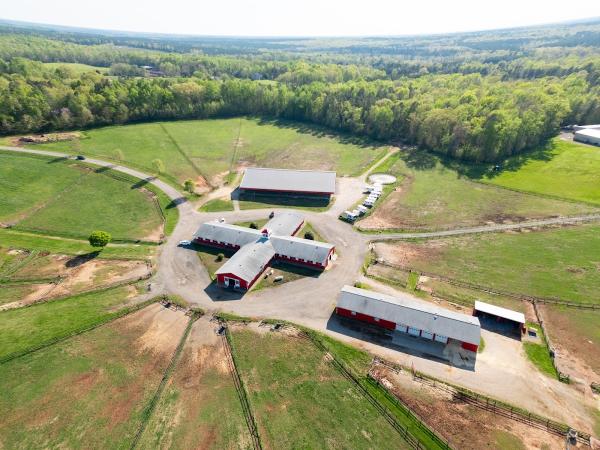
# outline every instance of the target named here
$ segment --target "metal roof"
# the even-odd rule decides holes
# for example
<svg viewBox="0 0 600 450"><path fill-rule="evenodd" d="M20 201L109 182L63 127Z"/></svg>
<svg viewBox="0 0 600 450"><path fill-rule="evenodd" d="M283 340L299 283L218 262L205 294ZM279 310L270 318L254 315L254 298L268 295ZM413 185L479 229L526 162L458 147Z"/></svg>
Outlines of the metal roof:
<svg viewBox="0 0 600 450"><path fill-rule="evenodd" d="M298 259L302 259L308 262L323 264L327 261L327 258L334 245L317 241L288 236L271 236L271 243L277 254Z"/></svg>
<svg viewBox="0 0 600 450"><path fill-rule="evenodd" d="M336 172L330 171L292 170L282 169L260 168L247 168L244 174L240 187L242 189L248 189L313 193L318 193L335 194Z"/></svg>
<svg viewBox="0 0 600 450"><path fill-rule="evenodd" d="M270 231L272 235L288 236L295 232L304 222L304 218L301 214L292 212L277 213L270 221L265 224L264 228L266 228Z"/></svg>
<svg viewBox="0 0 600 450"><path fill-rule="evenodd" d="M383 294L346 285L344 286L338 299L337 306L346 309L378 318L387 320L451 338L464 342L479 345L480 341L480 321L475 317L451 311L425 302L411 295L399 293L399 297L394 297Z"/></svg>
<svg viewBox="0 0 600 450"><path fill-rule="evenodd" d="M475 305L474 310L482 312L504 318L518 323L525 324L525 318L524 314L519 312L508 309L480 301L475 301Z"/></svg>
<svg viewBox="0 0 600 450"><path fill-rule="evenodd" d="M244 246L239 250L224 264L214 274L224 274L231 273L248 282L250 282L265 269L275 254L275 251L270 243L268 238L261 238L255 242Z"/></svg>
<svg viewBox="0 0 600 450"><path fill-rule="evenodd" d="M591 137L600 139L600 129L592 128L585 128L575 132L575 137L582 136Z"/></svg>
<svg viewBox="0 0 600 450"><path fill-rule="evenodd" d="M253 229L230 224L217 222L216 221L202 224L194 235L194 238L213 240L241 247L255 241L262 236L261 231Z"/></svg>

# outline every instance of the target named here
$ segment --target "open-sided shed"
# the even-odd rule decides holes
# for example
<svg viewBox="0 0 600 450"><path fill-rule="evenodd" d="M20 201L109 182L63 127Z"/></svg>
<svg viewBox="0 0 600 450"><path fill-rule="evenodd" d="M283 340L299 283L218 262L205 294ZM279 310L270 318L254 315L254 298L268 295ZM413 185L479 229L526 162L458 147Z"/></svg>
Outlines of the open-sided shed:
<svg viewBox="0 0 600 450"><path fill-rule="evenodd" d="M480 301L476 301L475 303L473 315L479 317L482 324L482 326L501 330L518 333L519 335L525 331L525 324L526 322L524 314L519 312Z"/></svg>

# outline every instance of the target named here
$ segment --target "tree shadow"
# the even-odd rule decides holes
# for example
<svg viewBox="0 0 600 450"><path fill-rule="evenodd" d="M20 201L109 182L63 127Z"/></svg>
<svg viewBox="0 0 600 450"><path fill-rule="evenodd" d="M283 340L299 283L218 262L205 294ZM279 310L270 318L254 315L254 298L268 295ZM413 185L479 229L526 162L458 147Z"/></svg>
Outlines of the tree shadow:
<svg viewBox="0 0 600 450"><path fill-rule="evenodd" d="M112 165L109 165L107 166L103 166L99 167L94 170L95 173L103 173L109 171L116 166Z"/></svg>
<svg viewBox="0 0 600 450"><path fill-rule="evenodd" d="M47 161L48 164L52 164L66 161L70 159L68 156L64 156L66 157L57 157Z"/></svg>
<svg viewBox="0 0 600 450"><path fill-rule="evenodd" d="M170 209L175 208L184 203L188 201L187 198L183 197L179 197L177 198L172 200L166 207L166 209Z"/></svg>
<svg viewBox="0 0 600 450"><path fill-rule="evenodd" d="M149 177L142 179L141 179L135 183L131 186L131 189L139 189L143 187L153 181L156 180L156 177L152 176L153 177Z"/></svg>
<svg viewBox="0 0 600 450"><path fill-rule="evenodd" d="M73 268L78 267L94 259L100 255L100 251L94 251L89 253L77 256L67 261L64 265L68 268Z"/></svg>

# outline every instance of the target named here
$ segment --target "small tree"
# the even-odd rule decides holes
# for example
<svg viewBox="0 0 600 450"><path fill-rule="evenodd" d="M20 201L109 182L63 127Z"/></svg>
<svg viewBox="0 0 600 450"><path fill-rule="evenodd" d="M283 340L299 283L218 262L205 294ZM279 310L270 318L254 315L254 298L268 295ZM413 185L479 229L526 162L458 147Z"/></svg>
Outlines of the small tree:
<svg viewBox="0 0 600 450"><path fill-rule="evenodd" d="M188 179L184 181L184 190L190 193L194 193L195 188L195 184L192 179Z"/></svg>
<svg viewBox="0 0 600 450"><path fill-rule="evenodd" d="M104 231L93 231L89 237L89 242L91 246L96 247L104 247L110 242L112 238L110 234Z"/></svg>
<svg viewBox="0 0 600 450"><path fill-rule="evenodd" d="M152 165L157 174L161 174L165 171L165 167L163 162L159 159L155 159L152 161Z"/></svg>
<svg viewBox="0 0 600 450"><path fill-rule="evenodd" d="M252 222L251 224L250 222L249 228L256 229L258 229L258 227L256 223Z"/></svg>
<svg viewBox="0 0 600 450"><path fill-rule="evenodd" d="M224 255L223 253L219 253L217 256L216 260L219 262L223 260L224 259Z"/></svg>
<svg viewBox="0 0 600 450"><path fill-rule="evenodd" d="M310 231L308 231L304 233L304 238L310 240L314 240L314 234Z"/></svg>

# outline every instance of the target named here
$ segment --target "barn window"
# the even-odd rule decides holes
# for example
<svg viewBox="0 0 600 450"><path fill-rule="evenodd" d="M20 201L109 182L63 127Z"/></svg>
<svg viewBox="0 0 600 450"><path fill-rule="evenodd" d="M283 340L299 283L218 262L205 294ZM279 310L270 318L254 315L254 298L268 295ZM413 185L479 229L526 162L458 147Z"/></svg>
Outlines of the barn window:
<svg viewBox="0 0 600 450"><path fill-rule="evenodd" d="M355 311L351 311L351 315L354 316L356 316L356 312Z"/></svg>
<svg viewBox="0 0 600 450"><path fill-rule="evenodd" d="M377 322L381 321L380 320L379 318L375 317L374 316L374 321Z"/></svg>

